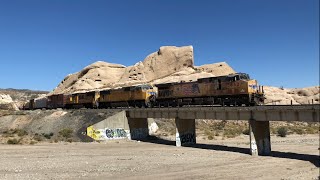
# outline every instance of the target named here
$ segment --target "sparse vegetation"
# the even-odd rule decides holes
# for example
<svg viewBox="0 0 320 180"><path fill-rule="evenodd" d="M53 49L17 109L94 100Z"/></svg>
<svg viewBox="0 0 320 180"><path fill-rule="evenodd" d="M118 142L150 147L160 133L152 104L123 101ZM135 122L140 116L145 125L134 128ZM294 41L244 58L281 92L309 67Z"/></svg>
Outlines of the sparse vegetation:
<svg viewBox="0 0 320 180"><path fill-rule="evenodd" d="M31 140L29 144L32 145L36 144L37 142L32 140L32 142Z"/></svg>
<svg viewBox="0 0 320 180"><path fill-rule="evenodd" d="M17 129L17 135L21 137L22 136L28 135L27 131L22 129Z"/></svg>
<svg viewBox="0 0 320 180"><path fill-rule="evenodd" d="M213 140L215 138L213 136L209 135L208 138L208 140Z"/></svg>
<svg viewBox="0 0 320 180"><path fill-rule="evenodd" d="M43 136L47 139L51 139L51 138L54 134L52 132L47 134L46 133L42 133Z"/></svg>
<svg viewBox="0 0 320 180"><path fill-rule="evenodd" d="M19 144L20 140L19 140L15 138L13 139L9 139L7 142L7 144Z"/></svg>
<svg viewBox="0 0 320 180"><path fill-rule="evenodd" d="M225 129L223 135L224 136L228 138L233 138L240 135L242 132L242 130L237 128L233 128L235 129Z"/></svg>
<svg viewBox="0 0 320 180"><path fill-rule="evenodd" d="M71 138L72 136L73 130L69 128L64 128L66 129L63 129L59 131L59 135L60 135L65 138Z"/></svg>
<svg viewBox="0 0 320 180"><path fill-rule="evenodd" d="M28 135L27 131L22 129L18 129L16 128L17 129L12 129L6 130L2 132L4 135L4 137L15 137L13 136L18 135L20 137L27 135Z"/></svg>
<svg viewBox="0 0 320 180"><path fill-rule="evenodd" d="M288 128L283 126L281 127L277 130L278 136L282 137L286 137L288 133Z"/></svg>
<svg viewBox="0 0 320 180"><path fill-rule="evenodd" d="M42 136L38 135L36 135L32 138L37 141L42 141L43 140Z"/></svg>

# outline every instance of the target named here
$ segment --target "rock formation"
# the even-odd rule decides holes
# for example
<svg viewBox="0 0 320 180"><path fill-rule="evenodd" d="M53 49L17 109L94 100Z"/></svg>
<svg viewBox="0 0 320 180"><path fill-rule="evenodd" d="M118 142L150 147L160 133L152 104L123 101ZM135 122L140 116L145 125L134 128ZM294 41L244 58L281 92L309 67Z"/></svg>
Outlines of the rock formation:
<svg viewBox="0 0 320 180"><path fill-rule="evenodd" d="M196 67L194 65L193 50L192 46L177 47L173 46L163 46L157 51L147 56L144 60L137 63L135 65L126 67L122 65L99 61L88 66L79 72L67 76L57 87L52 93L54 94L63 93L70 93L80 91L86 91L96 89L120 87L144 83L149 83L153 84L155 83L174 82L195 80L198 78L212 76L225 75L236 72L224 62Z"/></svg>
<svg viewBox="0 0 320 180"><path fill-rule="evenodd" d="M13 102L13 101L10 95L4 94L0 94L0 104L10 103Z"/></svg>
<svg viewBox="0 0 320 180"><path fill-rule="evenodd" d="M282 105L291 104L292 101L292 104L310 104L314 103L315 104L319 104L320 92L320 88L319 86L303 88L296 88L292 89L273 87L265 86L264 88L266 97L265 104L272 105L272 104L277 105Z"/></svg>

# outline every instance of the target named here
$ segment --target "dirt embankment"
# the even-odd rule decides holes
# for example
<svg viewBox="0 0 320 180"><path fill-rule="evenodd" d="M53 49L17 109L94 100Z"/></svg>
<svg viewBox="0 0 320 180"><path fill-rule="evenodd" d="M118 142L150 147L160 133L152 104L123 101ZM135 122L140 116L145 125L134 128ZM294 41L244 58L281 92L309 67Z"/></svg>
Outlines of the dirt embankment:
<svg viewBox="0 0 320 180"><path fill-rule="evenodd" d="M5 143L10 139L16 139L20 142L24 143L28 143L34 140L37 141L55 141L55 142L63 140L66 141L91 141L92 139L87 137L84 133L86 132L86 128L91 125L105 119L109 116L117 112L119 110L108 111L104 110L90 109L66 110L46 110L24 111L0 111L0 142Z"/></svg>
<svg viewBox="0 0 320 180"><path fill-rule="evenodd" d="M54 142L63 141L70 141L68 142L80 141L85 142L93 140L85 135L86 128L91 125L101 121L114 114L121 111L121 109L106 110L104 109L86 109L68 110L58 109L56 110L45 110L23 111L16 111L0 110L0 143L23 144L36 143L40 141ZM247 135L249 134L248 123L247 121L232 121L210 120L196 120L196 130L197 138L212 140L234 138L243 134ZM286 135L293 134L297 134L301 135L306 134L314 134L318 133L319 127L319 123L291 122L271 122L271 134L275 135L279 134L279 131L285 131ZM176 127L174 119L154 119L160 129L155 134L157 137L174 140L176 132ZM14 142L8 142L8 140L15 140Z"/></svg>

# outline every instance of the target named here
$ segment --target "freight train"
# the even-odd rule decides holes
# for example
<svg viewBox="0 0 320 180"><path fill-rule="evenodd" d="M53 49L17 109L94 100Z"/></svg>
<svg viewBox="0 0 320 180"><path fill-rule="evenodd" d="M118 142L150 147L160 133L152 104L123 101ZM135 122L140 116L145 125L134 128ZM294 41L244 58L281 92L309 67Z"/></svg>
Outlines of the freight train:
<svg viewBox="0 0 320 180"><path fill-rule="evenodd" d="M251 106L263 104L265 98L264 93L263 86L259 86L257 80L251 79L247 73L236 73L225 76L211 77L198 79L192 82L181 82L161 84L157 84L153 86L148 84L97 91L84 92L69 94L57 94L48 96L43 98L33 99L24 106L24 109L39 109L44 108L48 109L63 108L106 108L129 107L136 107L140 108L145 107L179 107L187 105L210 105L233 106Z"/></svg>

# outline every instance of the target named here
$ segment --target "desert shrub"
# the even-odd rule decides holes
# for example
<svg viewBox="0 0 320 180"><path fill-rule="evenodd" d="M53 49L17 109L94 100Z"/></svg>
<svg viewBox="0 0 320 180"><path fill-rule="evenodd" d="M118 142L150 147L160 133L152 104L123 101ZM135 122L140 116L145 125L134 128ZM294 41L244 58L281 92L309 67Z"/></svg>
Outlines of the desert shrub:
<svg viewBox="0 0 320 180"><path fill-rule="evenodd" d="M223 136L227 137L228 138L233 138L240 135L242 132L241 130L237 129L225 129L224 134L223 132Z"/></svg>
<svg viewBox="0 0 320 180"><path fill-rule="evenodd" d="M286 137L288 133L288 128L283 126L279 128L278 127L278 131L277 129L278 136L282 137Z"/></svg>
<svg viewBox="0 0 320 180"><path fill-rule="evenodd" d="M249 128L247 128L243 130L242 133L242 134L249 135L250 135L250 131Z"/></svg>
<svg viewBox="0 0 320 180"><path fill-rule="evenodd" d="M43 136L47 139L50 139L52 137L48 134L44 134Z"/></svg>
<svg viewBox="0 0 320 180"><path fill-rule="evenodd" d="M233 124L231 123L229 124L224 128L223 135L224 136L228 138L233 138L240 135L241 134L242 134L244 128L241 126L237 124Z"/></svg>
<svg viewBox="0 0 320 180"><path fill-rule="evenodd" d="M64 128L66 129L61 129L63 130L59 131L59 135L63 136L61 137L70 138L72 136L73 130L68 128Z"/></svg>
<svg viewBox="0 0 320 180"><path fill-rule="evenodd" d="M176 129L170 129L170 133L169 131L170 135L175 135L176 133Z"/></svg>
<svg viewBox="0 0 320 180"><path fill-rule="evenodd" d="M72 143L73 141L70 137L69 139L68 137L67 142Z"/></svg>
<svg viewBox="0 0 320 180"><path fill-rule="evenodd" d="M28 135L27 131L22 129L17 129L17 131L16 131L18 136L21 136L19 137L23 136Z"/></svg>
<svg viewBox="0 0 320 180"><path fill-rule="evenodd" d="M227 122L225 121L221 121L221 122L214 124L214 129L217 130L223 130L225 127Z"/></svg>
<svg viewBox="0 0 320 180"><path fill-rule="evenodd" d="M317 126L307 126L305 129L306 133L309 134L315 134L319 133L319 127Z"/></svg>
<svg viewBox="0 0 320 180"><path fill-rule="evenodd" d="M47 134L46 133L42 133L43 136L47 139L51 139L51 138L54 134L52 132Z"/></svg>
<svg viewBox="0 0 320 180"><path fill-rule="evenodd" d="M300 134L305 134L304 128L302 127L290 127L290 130L294 133L299 134L302 135Z"/></svg>
<svg viewBox="0 0 320 180"><path fill-rule="evenodd" d="M270 133L273 134L277 134L277 129L275 127L271 126L270 127Z"/></svg>
<svg viewBox="0 0 320 180"><path fill-rule="evenodd" d="M19 140L18 140L14 138L15 139L9 139L7 142L7 144L19 144Z"/></svg>
<svg viewBox="0 0 320 180"><path fill-rule="evenodd" d="M215 138L213 136L209 135L208 138L208 140L213 140Z"/></svg>
<svg viewBox="0 0 320 180"><path fill-rule="evenodd" d="M34 141L30 141L30 143L28 144L33 145L37 143L38 142Z"/></svg>
<svg viewBox="0 0 320 180"><path fill-rule="evenodd" d="M42 137L40 135L36 135L32 138L37 141L42 141Z"/></svg>
<svg viewBox="0 0 320 180"><path fill-rule="evenodd" d="M213 136L214 134L214 132L212 130L206 129L205 128L204 133L206 136Z"/></svg>

